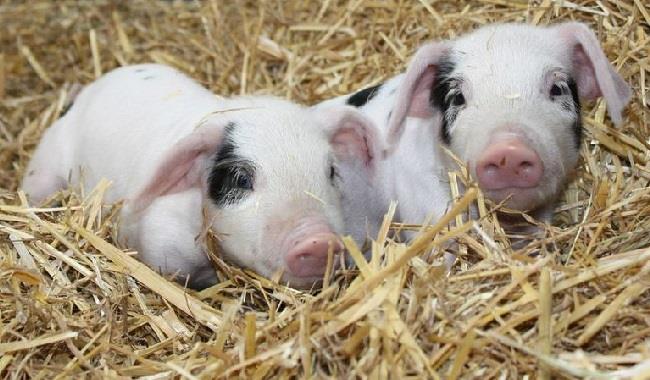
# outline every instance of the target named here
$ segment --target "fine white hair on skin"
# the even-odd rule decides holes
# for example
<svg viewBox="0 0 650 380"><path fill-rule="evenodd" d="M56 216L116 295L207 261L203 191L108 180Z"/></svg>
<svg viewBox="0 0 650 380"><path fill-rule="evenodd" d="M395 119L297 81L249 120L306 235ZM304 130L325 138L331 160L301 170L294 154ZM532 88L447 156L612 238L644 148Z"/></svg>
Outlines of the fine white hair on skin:
<svg viewBox="0 0 650 380"><path fill-rule="evenodd" d="M527 212L539 219L550 220L555 202L576 167L581 139L580 100L593 100L602 96L607 102L610 117L617 126L622 120L622 110L630 99L631 91L604 54L593 32L583 24L570 22L548 26L535 26L523 24L497 24L485 26L453 40L431 42L420 47L412 59L405 73L396 76L379 85L320 103L316 107L346 104L355 106L376 123L388 148L385 159L380 163L377 176L369 184L359 180L354 166L341 170L347 204L344 208L348 229L358 241L375 236L390 201L398 200L398 219L406 223L423 223L430 214L436 221L451 203L447 172L455 166L443 150L447 148L468 165L471 174L488 198L498 203L505 200L508 207Z"/></svg>
<svg viewBox="0 0 650 380"><path fill-rule="evenodd" d="M310 287L322 280L328 251L342 252L337 235L344 230L337 166L348 161L359 163L364 176L372 177L380 150L372 123L351 106L336 106L315 110L273 97L219 98L177 70L163 65L145 64L116 69L84 88L68 112L46 131L29 164L22 186L32 201L36 203L67 185L79 185L90 191L103 177L113 182L104 200L109 203L125 200L119 233L120 244L137 249L139 259L166 274L179 273L193 288L202 288L216 282L216 275L197 236L201 234L204 209L211 227L223 238L220 247L225 259L269 276L278 271L284 271L283 280L296 287Z"/></svg>

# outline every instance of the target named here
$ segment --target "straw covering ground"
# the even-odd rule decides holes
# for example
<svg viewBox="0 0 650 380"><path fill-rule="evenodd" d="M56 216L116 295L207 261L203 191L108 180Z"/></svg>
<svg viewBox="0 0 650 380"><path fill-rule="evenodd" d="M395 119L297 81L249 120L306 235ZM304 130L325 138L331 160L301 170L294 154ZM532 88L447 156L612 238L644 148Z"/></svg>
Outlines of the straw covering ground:
<svg viewBox="0 0 650 380"><path fill-rule="evenodd" d="M0 374L6 378L100 377L199 378L229 377L404 378L650 378L650 182L648 109L650 9L645 1L415 1L213 1L180 1L0 1ZM368 262L350 245L358 269L341 272L319 292L306 293L288 289L217 260L221 283L197 294L164 279L112 244L118 208L101 204L106 182L89 194L61 193L40 209L30 204L16 188L41 134L62 113L72 83L87 83L118 65L155 61L182 69L218 94L274 94L308 104L374 84L402 71L418 45L427 40L452 37L489 22L515 21L545 24L565 20L582 20L595 30L607 54L635 91L621 129L611 127L602 101L584 106L586 134L578 173L560 203L552 226L544 226L545 238L514 251L492 215L484 212L482 219L462 224L466 205L475 201L483 212L491 208L474 189L467 192L441 224L422 230L415 242L406 245L387 238L390 215ZM448 276L439 265L440 249L425 255L451 237L460 259ZM465 177L461 170L450 179Z"/></svg>

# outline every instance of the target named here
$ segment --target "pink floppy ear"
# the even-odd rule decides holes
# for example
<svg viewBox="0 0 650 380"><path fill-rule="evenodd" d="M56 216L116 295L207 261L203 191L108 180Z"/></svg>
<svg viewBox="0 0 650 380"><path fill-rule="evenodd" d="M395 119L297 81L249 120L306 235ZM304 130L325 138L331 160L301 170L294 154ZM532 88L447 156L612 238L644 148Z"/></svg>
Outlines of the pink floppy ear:
<svg viewBox="0 0 650 380"><path fill-rule="evenodd" d="M404 121L407 116L422 118L427 118L433 116L432 110L429 100L432 86L434 82L438 63L449 49L448 43L438 42L433 42L425 45L420 48L411 62L396 95L396 102L388 122L388 130L387 143L392 149L399 140L404 129Z"/></svg>
<svg viewBox="0 0 650 380"><path fill-rule="evenodd" d="M145 209L158 197L183 191L193 187L201 186L201 176L206 162L220 144L223 136L224 126L219 124L203 124L198 127L189 135L178 141L166 154L149 181L132 201L135 210L140 211Z"/></svg>
<svg viewBox="0 0 650 380"><path fill-rule="evenodd" d="M326 132L334 152L338 159L342 161L360 160L368 170L373 171L376 165L375 163L381 152L381 145L377 130L373 122L371 121L354 108L346 106L337 106L319 110L326 120Z"/></svg>
<svg viewBox="0 0 650 380"><path fill-rule="evenodd" d="M619 125L622 121L622 110L630 99L631 95L630 87L616 71L603 52L595 35L586 25L576 22L568 22L553 27L565 43L572 57L573 67L573 73L576 79L579 95L584 98L592 100L600 96L605 97L610 117L615 124Z"/></svg>

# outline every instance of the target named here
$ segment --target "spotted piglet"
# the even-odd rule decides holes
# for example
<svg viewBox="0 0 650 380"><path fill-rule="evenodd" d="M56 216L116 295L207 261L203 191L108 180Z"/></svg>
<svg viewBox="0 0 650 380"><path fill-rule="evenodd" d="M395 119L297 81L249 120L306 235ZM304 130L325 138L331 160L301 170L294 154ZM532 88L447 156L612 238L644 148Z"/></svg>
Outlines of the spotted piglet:
<svg viewBox="0 0 650 380"><path fill-rule="evenodd" d="M454 40L429 43L419 48L406 73L397 76L380 85L321 103L317 107L347 104L355 106L374 121L389 149L387 159L380 163L377 176L365 184L356 167L348 167L342 171L349 212L346 216L350 231L362 242L368 230L374 236L381 221L381 213L367 214L364 209L384 209L390 200L397 200L400 220L409 223L421 223L432 215L434 221L443 214L451 203L447 171L455 167L442 148L448 148L467 165L472 176L489 199L548 221L552 215L554 204L577 163L582 132L580 99L592 100L602 96L607 102L610 117L616 125L622 122L621 112L631 96L630 89L608 61L592 31L586 25L571 22L545 27L517 24L489 25ZM369 198L376 206L368 207Z"/></svg>
<svg viewBox="0 0 650 380"><path fill-rule="evenodd" d="M162 65L148 64L116 69L83 89L68 112L46 131L27 169L22 186L32 201L38 202L65 186L79 184L90 190L104 177L113 182L104 200L110 203L125 199L119 236L121 244L137 249L141 260L164 273L188 276L190 287L201 288L215 283L216 275L197 237L201 234L204 209L208 222L221 237L221 247L225 259L268 276L284 270L283 280L296 287L311 287L323 277L330 249L339 254L343 248L337 236L343 227L337 164L348 161L360 162L366 175L373 176L378 148L373 125L353 107L337 106L316 110L271 97L219 98L180 72Z"/></svg>

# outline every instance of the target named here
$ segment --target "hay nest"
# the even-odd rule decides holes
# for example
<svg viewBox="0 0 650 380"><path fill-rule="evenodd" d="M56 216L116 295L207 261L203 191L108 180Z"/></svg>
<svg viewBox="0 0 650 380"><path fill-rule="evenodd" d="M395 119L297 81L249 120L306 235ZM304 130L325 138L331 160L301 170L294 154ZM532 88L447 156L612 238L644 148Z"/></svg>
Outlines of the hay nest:
<svg viewBox="0 0 650 380"><path fill-rule="evenodd" d="M228 2L2 1L0 10L0 258L0 372L7 378L97 377L200 378L226 377L437 378L601 377L650 378L650 168L647 88L650 11L645 1L522 1L488 0L458 1L266 1ZM463 225L461 216L469 202L489 210L474 189L463 195L443 222L423 229L411 245L388 240L389 215L368 262L351 246L358 269L342 271L319 292L298 292L218 261L221 283L201 292L186 291L147 268L112 243L117 207L102 205L105 182L89 194L62 193L42 208L33 208L16 188L41 133L61 114L71 83L88 83L115 66L150 61L165 63L183 70L219 94L270 93L308 104L379 82L403 70L414 50L425 40L452 37L477 26L496 21L525 21L542 24L571 19L586 22L595 30L608 55L635 90L623 127L615 130L606 119L602 100L585 108L586 137L579 170L557 210L554 226L545 226L545 237L525 248L513 249L491 213ZM453 237L460 260L449 276L434 262L441 254L422 255ZM462 178L462 170L450 176Z"/></svg>

